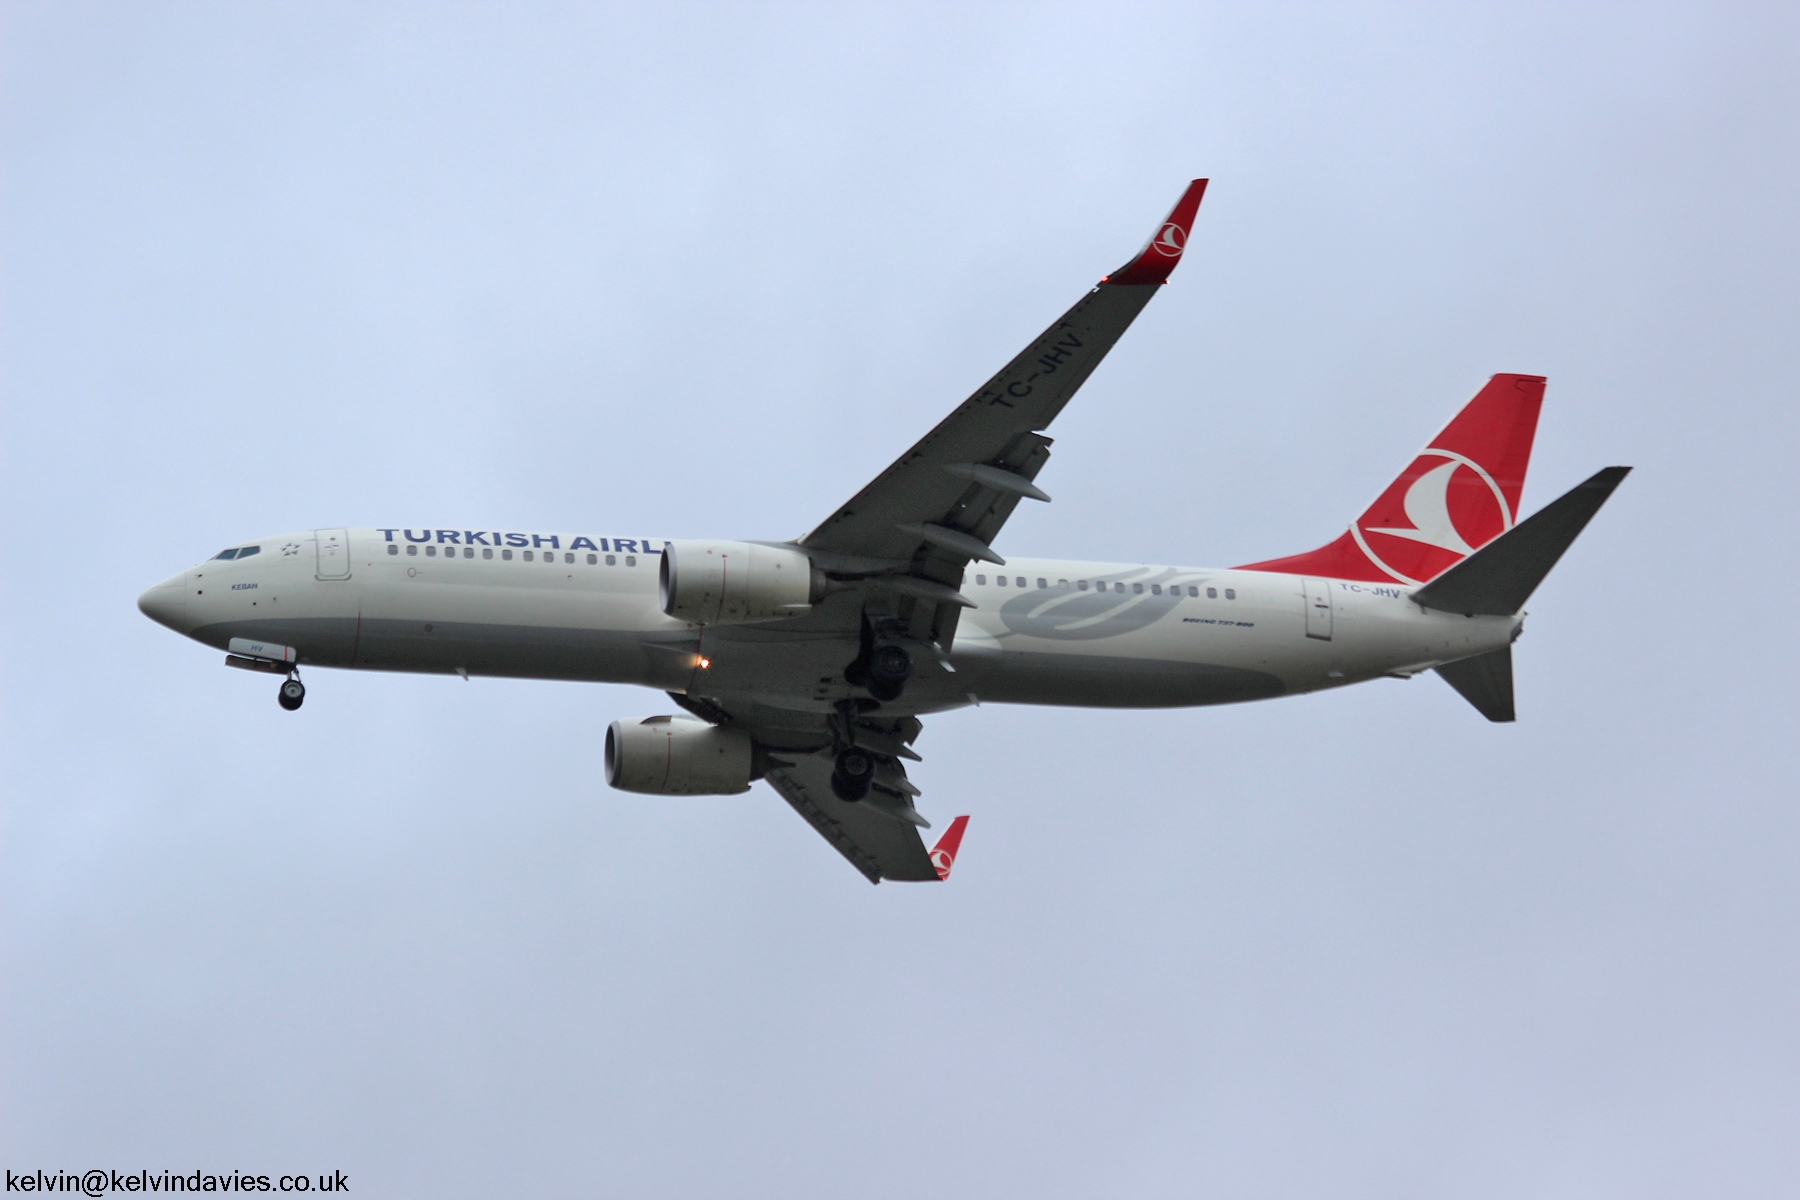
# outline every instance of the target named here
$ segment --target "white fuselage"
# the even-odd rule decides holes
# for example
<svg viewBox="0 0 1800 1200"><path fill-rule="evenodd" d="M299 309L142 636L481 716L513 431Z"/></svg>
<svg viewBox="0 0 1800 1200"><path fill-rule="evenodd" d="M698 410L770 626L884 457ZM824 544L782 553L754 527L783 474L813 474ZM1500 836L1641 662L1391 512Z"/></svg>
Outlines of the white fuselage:
<svg viewBox="0 0 1800 1200"><path fill-rule="evenodd" d="M642 685L673 692L742 697L769 711L824 712L855 691L842 674L858 650L852 624L828 619L832 596L805 617L750 625L697 627L664 615L658 596L659 551L646 540L534 534L436 535L368 528L296 533L261 539L259 553L236 561L208 560L147 591L139 603L155 620L222 651L236 638L295 648L298 664L360 669L577 680ZM1004 567L970 566L961 590L977 607L963 610L954 641L936 662L923 662L890 713L925 713L977 702L1160 708L1225 703L1313 691L1387 675L1403 675L1504 647L1517 636L1520 617L1464 616L1424 610L1394 586L1249 571L1015 558ZM325 562L321 546L334 547L343 557Z"/></svg>

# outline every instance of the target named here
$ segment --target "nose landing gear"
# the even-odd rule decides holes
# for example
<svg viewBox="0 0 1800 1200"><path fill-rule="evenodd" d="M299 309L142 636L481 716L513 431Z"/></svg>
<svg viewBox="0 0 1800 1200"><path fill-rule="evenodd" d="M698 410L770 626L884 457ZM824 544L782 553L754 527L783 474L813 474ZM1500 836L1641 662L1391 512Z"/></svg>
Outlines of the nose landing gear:
<svg viewBox="0 0 1800 1200"><path fill-rule="evenodd" d="M284 710L295 711L301 707L305 696L305 687L296 673L283 682L278 692L278 702Z"/></svg>

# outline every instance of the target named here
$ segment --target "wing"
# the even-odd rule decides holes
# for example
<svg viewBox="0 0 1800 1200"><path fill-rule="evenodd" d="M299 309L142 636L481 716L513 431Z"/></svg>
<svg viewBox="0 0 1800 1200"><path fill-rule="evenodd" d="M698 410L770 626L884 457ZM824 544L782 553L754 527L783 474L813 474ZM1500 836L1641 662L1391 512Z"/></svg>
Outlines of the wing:
<svg viewBox="0 0 1800 1200"><path fill-rule="evenodd" d="M869 799L849 804L835 798L830 785L832 762L824 754L809 754L792 759L793 765L773 769L764 777L778 793L873 884L885 879L900 881L937 881L941 877L921 838L918 826L902 814L913 811L908 798L888 799L874 791Z"/></svg>
<svg viewBox="0 0 1800 1200"><path fill-rule="evenodd" d="M1050 439L1041 435L1179 263L1207 182L1196 179L1137 256L1094 288L1017 357L855 497L799 543L838 589L809 615L782 623L781 637L863 635L866 647L875 625L947 647L954 636L957 613L969 603L957 590L969 559L1002 562L989 545L1022 497L1048 500L1032 481L1048 457ZM704 720L746 729L769 759L764 779L873 883L883 879L929 881L947 876L963 827L956 823L930 854L918 833L925 823L911 803L918 790L907 780L902 762L921 726L913 716L893 718L851 706L826 714L774 709L744 692L715 695L670 693L674 700ZM841 802L832 789L833 753L851 745L871 750L882 760L868 797L853 803ZM709 631L711 638L759 640L777 635L769 629L720 627Z"/></svg>
<svg viewBox="0 0 1800 1200"><path fill-rule="evenodd" d="M1127 265L1106 278L926 436L799 543L811 552L840 556L853 572L856 558L866 560L869 573L906 566L910 575L953 585L970 558L1002 563L989 545L1021 497L1049 499L1031 483L1047 458L1050 439L1041 435L1165 281L1179 261L1208 181L1194 180L1148 243Z"/></svg>

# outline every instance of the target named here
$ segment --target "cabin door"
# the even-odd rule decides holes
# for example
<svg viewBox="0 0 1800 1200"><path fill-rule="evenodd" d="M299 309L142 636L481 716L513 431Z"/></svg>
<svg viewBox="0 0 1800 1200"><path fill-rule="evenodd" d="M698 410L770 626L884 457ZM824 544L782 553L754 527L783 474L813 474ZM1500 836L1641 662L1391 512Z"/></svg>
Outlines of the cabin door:
<svg viewBox="0 0 1800 1200"><path fill-rule="evenodd" d="M347 531L342 529L315 530L317 553L316 579L325 580L349 579L351 571Z"/></svg>

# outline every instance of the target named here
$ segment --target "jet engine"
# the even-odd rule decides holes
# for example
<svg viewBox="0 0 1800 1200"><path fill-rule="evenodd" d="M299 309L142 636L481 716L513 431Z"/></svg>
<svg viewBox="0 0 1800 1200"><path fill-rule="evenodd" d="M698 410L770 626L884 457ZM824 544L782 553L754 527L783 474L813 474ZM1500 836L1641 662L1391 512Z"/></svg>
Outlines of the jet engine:
<svg viewBox="0 0 1800 1200"><path fill-rule="evenodd" d="M659 580L662 610L668 615L695 625L729 624L776 620L805 614L825 594L826 578L801 551L739 542L677 541L668 543L662 555Z"/></svg>
<svg viewBox="0 0 1800 1200"><path fill-rule="evenodd" d="M663 715L635 721L614 721L607 731L604 754L605 776L609 785L619 790L656 795L710 795L743 793L751 787L755 756L751 737L741 730L720 728L694 718Z"/></svg>

